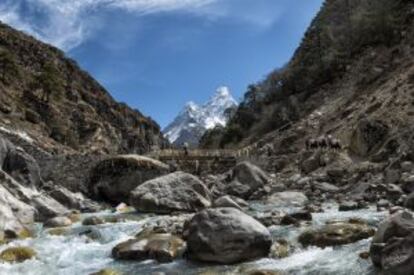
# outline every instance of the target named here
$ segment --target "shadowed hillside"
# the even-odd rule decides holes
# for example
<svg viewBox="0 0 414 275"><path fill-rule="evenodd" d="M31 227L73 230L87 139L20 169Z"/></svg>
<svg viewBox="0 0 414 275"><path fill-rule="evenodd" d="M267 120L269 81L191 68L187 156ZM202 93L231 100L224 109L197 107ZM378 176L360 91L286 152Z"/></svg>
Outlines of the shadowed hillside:
<svg viewBox="0 0 414 275"><path fill-rule="evenodd" d="M67 151L73 151L115 153L141 153L149 151L153 147L162 147L167 144L160 132L159 126L150 118L122 103L117 103L101 85L93 79L90 75L79 68L75 61L69 59L59 50L36 40L3 24L0 24L0 124L2 131L16 133L32 139L45 150L58 152Z"/></svg>

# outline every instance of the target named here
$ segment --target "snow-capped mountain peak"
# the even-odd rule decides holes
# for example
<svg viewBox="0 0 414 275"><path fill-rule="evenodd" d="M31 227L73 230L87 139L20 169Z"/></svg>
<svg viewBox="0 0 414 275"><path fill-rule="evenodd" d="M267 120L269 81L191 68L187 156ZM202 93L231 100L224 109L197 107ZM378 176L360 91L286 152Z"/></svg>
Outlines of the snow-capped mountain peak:
<svg viewBox="0 0 414 275"><path fill-rule="evenodd" d="M186 103L184 107L179 114L179 116L187 115L192 117L197 116L197 115L200 111L200 106L195 103L191 101L187 103Z"/></svg>
<svg viewBox="0 0 414 275"><path fill-rule="evenodd" d="M225 86L222 86L217 89L215 94L214 97L221 97L230 98L228 97L232 98L231 93L229 87Z"/></svg>
<svg viewBox="0 0 414 275"><path fill-rule="evenodd" d="M204 127L207 129L211 129L218 125L224 126L227 122L227 118L224 114L227 109L235 107L238 105L236 101L232 96L230 91L228 87L222 86L217 89L214 95L203 107L205 112L204 119Z"/></svg>
<svg viewBox="0 0 414 275"><path fill-rule="evenodd" d="M197 145L200 139L207 129L211 129L219 125L224 126L226 125L228 118L225 113L229 108L237 108L237 101L232 97L229 87L223 86L218 88L213 96L208 101L208 102L200 106L191 101L187 103L183 109L170 125L169 125L163 130L165 137L169 139L171 143L178 145L186 142L192 145Z"/></svg>
<svg viewBox="0 0 414 275"><path fill-rule="evenodd" d="M188 111L193 111L193 112L198 110L200 108L195 102L191 101L189 102L187 102L184 109Z"/></svg>

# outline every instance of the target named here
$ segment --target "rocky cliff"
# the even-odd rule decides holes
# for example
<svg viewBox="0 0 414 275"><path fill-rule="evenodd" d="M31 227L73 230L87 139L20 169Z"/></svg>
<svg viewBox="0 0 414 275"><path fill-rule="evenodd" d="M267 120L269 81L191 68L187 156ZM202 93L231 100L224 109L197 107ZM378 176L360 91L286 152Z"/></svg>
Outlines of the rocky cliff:
<svg viewBox="0 0 414 275"><path fill-rule="evenodd" d="M0 23L0 132L8 134L14 134L49 152L59 153L70 152L128 153L143 153L148 151L153 147L163 147L168 143L161 135L159 126L150 118L145 116L138 111L132 109L125 104L116 102L104 88L87 73L80 68L75 61L68 58L58 49L40 42L25 34L17 31L6 25Z"/></svg>
<svg viewBox="0 0 414 275"><path fill-rule="evenodd" d="M270 141L279 152L298 152L304 145L305 139L330 134L340 139L360 155L368 156L355 141L360 123L364 124L366 119L375 125L383 125L386 130L386 135L367 134L368 139L378 138L378 144L368 155L378 153L388 140L405 132L409 132L414 118L412 113L414 63L412 57L414 49L413 32L414 7L412 1L400 0L396 1L376 0L369 1L351 0L346 1L327 0L312 23L290 62L285 66L272 72L265 80L250 86L236 114L225 129L214 133L208 132L203 139L203 147L240 147L259 141L262 145Z"/></svg>

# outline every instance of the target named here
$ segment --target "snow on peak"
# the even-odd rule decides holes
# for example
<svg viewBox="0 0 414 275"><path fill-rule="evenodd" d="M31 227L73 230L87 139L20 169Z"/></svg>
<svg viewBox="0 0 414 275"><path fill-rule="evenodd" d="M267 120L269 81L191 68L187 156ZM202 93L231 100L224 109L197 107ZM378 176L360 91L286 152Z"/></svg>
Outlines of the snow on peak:
<svg viewBox="0 0 414 275"><path fill-rule="evenodd" d="M195 102L191 101L189 102L187 102L185 106L185 109L188 110L194 111L198 109L199 109L199 107Z"/></svg>
<svg viewBox="0 0 414 275"><path fill-rule="evenodd" d="M232 97L231 94L229 87L225 86L222 86L218 88L217 89L214 97Z"/></svg>
<svg viewBox="0 0 414 275"><path fill-rule="evenodd" d="M165 137L169 139L171 143L180 144L186 142L194 145L198 144L199 140L206 130L211 129L219 125L221 126L225 126L228 118L225 114L225 111L230 108L235 108L238 104L236 100L232 97L230 90L227 86L220 86L209 100L209 101L201 106L191 101L186 104L184 108L174 120L174 121L163 130Z"/></svg>

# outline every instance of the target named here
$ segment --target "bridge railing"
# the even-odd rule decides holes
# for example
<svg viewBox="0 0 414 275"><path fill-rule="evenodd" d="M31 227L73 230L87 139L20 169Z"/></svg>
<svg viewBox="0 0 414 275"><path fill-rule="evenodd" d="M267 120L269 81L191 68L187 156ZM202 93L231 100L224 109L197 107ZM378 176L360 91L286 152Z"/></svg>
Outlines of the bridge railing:
<svg viewBox="0 0 414 275"><path fill-rule="evenodd" d="M146 155L153 158L172 158L177 157L175 158L185 157L198 158L196 157L205 158L209 158L220 157L218 158L227 157L237 157L238 153L238 151L234 150L229 150L225 149L221 150L212 150L202 149L188 150L187 155L186 152L182 149L166 149L162 150L156 150L151 152Z"/></svg>
<svg viewBox="0 0 414 275"><path fill-rule="evenodd" d="M156 150L149 152L146 156L153 158L159 158L157 159L167 158L171 159L172 158L190 158L194 159L199 158L213 158L217 157L221 158L230 157L239 158L250 157L255 150L259 147L258 143L254 143L243 148L235 149L217 149L213 150L207 149L189 149L187 154L184 149L168 149Z"/></svg>

